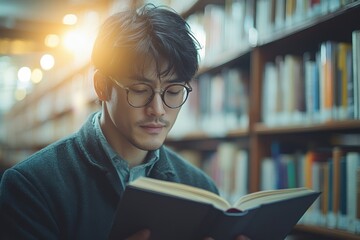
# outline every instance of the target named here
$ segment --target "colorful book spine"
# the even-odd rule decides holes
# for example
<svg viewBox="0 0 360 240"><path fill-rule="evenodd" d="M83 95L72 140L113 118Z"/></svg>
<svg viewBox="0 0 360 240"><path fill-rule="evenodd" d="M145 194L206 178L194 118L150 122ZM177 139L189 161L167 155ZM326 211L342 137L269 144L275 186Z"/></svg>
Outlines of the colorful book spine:
<svg viewBox="0 0 360 240"><path fill-rule="evenodd" d="M357 176L356 178L357 171L360 167L360 154L356 152L349 152L346 157L347 163L347 178L346 182L347 186L347 207L348 225L347 230L354 233L356 232L357 220L358 222L357 215L357 201L359 201L359 199L357 199Z"/></svg>

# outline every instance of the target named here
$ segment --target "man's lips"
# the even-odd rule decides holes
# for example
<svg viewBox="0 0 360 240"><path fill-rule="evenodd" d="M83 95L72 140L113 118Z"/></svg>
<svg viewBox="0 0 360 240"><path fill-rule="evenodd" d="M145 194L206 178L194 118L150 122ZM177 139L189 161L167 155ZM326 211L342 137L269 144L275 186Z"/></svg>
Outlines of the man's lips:
<svg viewBox="0 0 360 240"><path fill-rule="evenodd" d="M144 129L147 133L152 134L159 134L165 126L164 124L151 123L149 124L144 124L139 126Z"/></svg>

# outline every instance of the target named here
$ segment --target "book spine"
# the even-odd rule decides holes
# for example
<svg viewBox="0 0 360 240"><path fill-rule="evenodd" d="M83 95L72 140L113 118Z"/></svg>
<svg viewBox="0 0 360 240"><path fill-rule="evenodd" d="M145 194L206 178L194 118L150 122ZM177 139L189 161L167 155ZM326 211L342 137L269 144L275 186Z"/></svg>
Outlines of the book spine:
<svg viewBox="0 0 360 240"><path fill-rule="evenodd" d="M343 230L347 230L348 221L347 214L347 160L345 156L343 156L340 161L340 196L340 209L339 207L340 214L338 223L337 227Z"/></svg>
<svg viewBox="0 0 360 240"><path fill-rule="evenodd" d="M335 147L333 150L332 157L332 168L333 166L332 177L333 186L332 197L333 201L332 202L332 208L334 216L335 216L335 220L332 226L333 227L335 228L338 224L340 213L339 209L340 207L340 176L341 172L340 167L340 163L342 156L342 151L339 147Z"/></svg>
<svg viewBox="0 0 360 240"><path fill-rule="evenodd" d="M360 41L360 31L354 31L352 34L352 42L353 48L352 46L353 60L352 59L353 67L353 85L354 105L354 115L356 119L360 119L360 98L359 96L360 92L359 88L360 88Z"/></svg>
<svg viewBox="0 0 360 240"><path fill-rule="evenodd" d="M353 60L352 46L351 46L347 49L346 56L346 70L345 70L347 74L347 98L348 96L347 103L347 113L348 111L347 118L350 119L355 119L355 104L356 98L355 100L354 86L354 82L355 78L354 77L353 64L354 58Z"/></svg>
<svg viewBox="0 0 360 240"><path fill-rule="evenodd" d="M360 164L356 171L356 221L355 232L358 234L360 234Z"/></svg>
<svg viewBox="0 0 360 240"><path fill-rule="evenodd" d="M354 233L356 232L357 215L356 217L357 209L357 195L356 191L357 187L356 188L357 181L356 174L357 170L360 166L360 154L356 152L350 152L347 155L347 208L348 225L347 230Z"/></svg>

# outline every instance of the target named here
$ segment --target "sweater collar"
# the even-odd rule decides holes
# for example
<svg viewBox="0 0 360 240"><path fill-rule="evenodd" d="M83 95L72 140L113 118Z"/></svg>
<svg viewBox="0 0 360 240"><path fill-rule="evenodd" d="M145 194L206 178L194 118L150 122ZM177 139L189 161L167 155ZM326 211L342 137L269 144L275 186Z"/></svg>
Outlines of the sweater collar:
<svg viewBox="0 0 360 240"><path fill-rule="evenodd" d="M120 182L115 169L103 148L102 147L100 142L99 137L96 132L93 122L94 115L98 113L94 113L89 116L87 120L77 134L78 136L78 144L81 150L85 156L85 160L92 166L97 169L101 170L107 177L110 181L119 195L121 194L119 189L121 189L116 186L119 186ZM150 176L151 177L158 179L170 181L177 181L175 174L175 169L171 161L169 161L166 149L163 145L159 150L159 161L157 161L152 170Z"/></svg>

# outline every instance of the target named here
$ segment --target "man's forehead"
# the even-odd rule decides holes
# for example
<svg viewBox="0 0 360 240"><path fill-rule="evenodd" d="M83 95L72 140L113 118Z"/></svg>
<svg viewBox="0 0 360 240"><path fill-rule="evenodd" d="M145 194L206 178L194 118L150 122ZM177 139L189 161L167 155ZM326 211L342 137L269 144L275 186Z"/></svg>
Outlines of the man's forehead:
<svg viewBox="0 0 360 240"><path fill-rule="evenodd" d="M184 82L182 79L178 78L176 74L170 74L163 76L158 76L158 74L156 73L154 74L140 75L136 75L130 76L130 79L140 82L149 83L149 84L158 82L161 83L175 83Z"/></svg>
<svg viewBox="0 0 360 240"><path fill-rule="evenodd" d="M137 66L135 70L132 75L135 78L145 82L151 81L152 82L156 81L165 82L177 80L179 77L176 72L175 69L169 69L169 62L162 58L163 59L156 59L153 57L149 57Z"/></svg>

